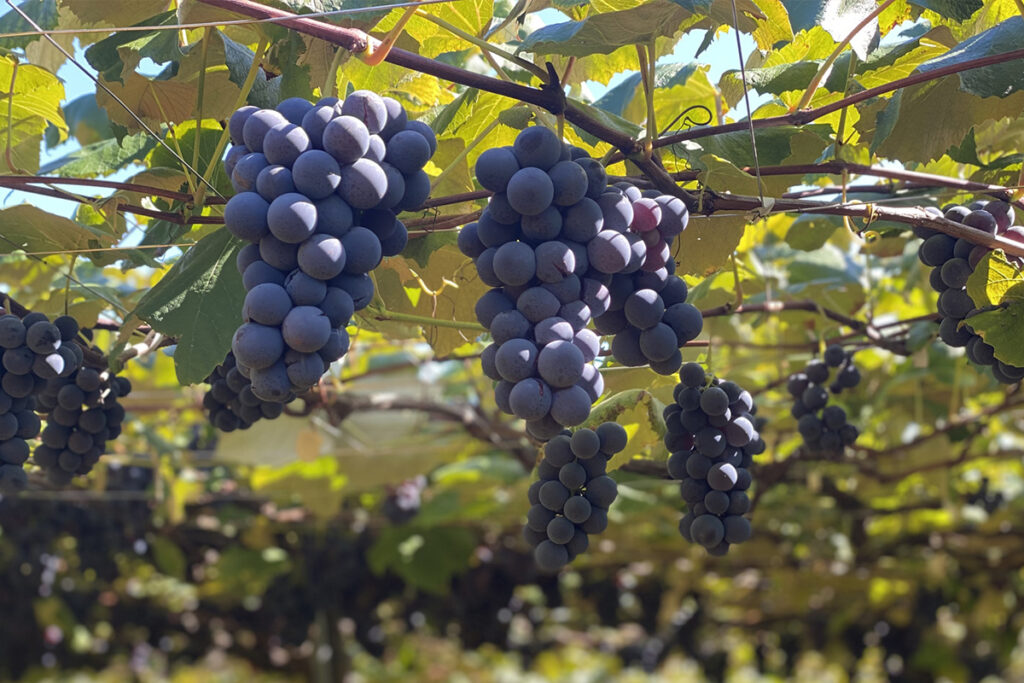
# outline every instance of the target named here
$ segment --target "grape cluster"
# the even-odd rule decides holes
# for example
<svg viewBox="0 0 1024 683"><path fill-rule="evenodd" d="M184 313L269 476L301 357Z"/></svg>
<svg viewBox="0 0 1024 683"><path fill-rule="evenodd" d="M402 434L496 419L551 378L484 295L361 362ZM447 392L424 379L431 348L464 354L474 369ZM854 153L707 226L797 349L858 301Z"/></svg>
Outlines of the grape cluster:
<svg viewBox="0 0 1024 683"><path fill-rule="evenodd" d="M581 149L562 143L551 130L537 126L520 131L512 146L487 150L478 157L474 171L480 185L495 193L478 221L462 227L457 241L461 251L474 260L481 281L493 288L477 301L476 317L489 331L494 342L483 351L483 372L496 382L495 400L502 411L525 420L530 434L540 440L550 439L564 428L581 424L604 389L602 377L593 363L600 349L600 339L590 323L608 312L616 301L613 288L644 286L662 292L674 269L665 240L676 237L686 226L689 214L683 201L665 196L646 198L630 185L608 187L605 169ZM680 338L669 324L661 325L664 311L647 314L655 320L643 329L652 354L663 367L674 360L678 369ZM676 304L686 297L686 286L676 277L669 300Z"/></svg>
<svg viewBox="0 0 1024 683"><path fill-rule="evenodd" d="M750 471L754 456L764 452L766 445L759 432L764 422L755 417L757 408L750 393L735 383L714 378L698 364L690 362L682 366L674 393L675 402L667 406L663 413L666 425L665 445L670 454L667 465L669 475L680 482L681 496L689 507L679 524L679 531L687 541L699 543L715 556L727 554L730 545L749 540L752 525L744 515L751 509L747 492L752 482Z"/></svg>
<svg viewBox="0 0 1024 683"><path fill-rule="evenodd" d="M219 430L226 432L249 428L252 424L261 419L274 419L283 413L284 403L263 400L254 393L249 379L242 374L238 367L233 353L229 352L224 362L218 365L205 380L211 386L203 398L203 406L212 425Z"/></svg>
<svg viewBox="0 0 1024 683"><path fill-rule="evenodd" d="M967 504L980 507L985 510L987 514L992 514L1007 502L1001 491L992 492L990 489L990 481L988 477L983 477L979 488L975 491L967 495L966 500Z"/></svg>
<svg viewBox="0 0 1024 683"><path fill-rule="evenodd" d="M82 365L84 356L81 348L73 342L79 331L78 323L71 316L60 316L51 323L48 317L40 313L29 313L23 318L0 311L0 418L0 490L11 491L23 488L28 483L23 466L29 457L31 449L29 442L39 436L42 423L36 414L37 398L49 383L73 376Z"/></svg>
<svg viewBox="0 0 1024 683"><path fill-rule="evenodd" d="M648 365L656 372L663 375L671 375L678 371L682 363L681 347L698 336L703 328L703 320L700 310L685 301L689 292L685 281L674 274L675 264L670 259L667 265L652 272L645 271L615 275L609 287L611 297L608 311L594 320L595 329L602 335L612 335L611 352L616 361L628 366Z"/></svg>
<svg viewBox="0 0 1024 683"><path fill-rule="evenodd" d="M382 505L382 510L385 517L394 524L403 524L414 518L419 511L422 501L422 494L427 485L427 478L421 474L401 483L389 492Z"/></svg>
<svg viewBox="0 0 1024 683"><path fill-rule="evenodd" d="M838 396L843 390L855 388L861 381L861 373L854 363L852 354L845 352L840 345L829 345L820 359L812 359L802 372L791 374L788 379L787 390L795 400L790 414L798 421L798 430L806 447L812 452L829 457L840 457L846 447L854 445L859 435L858 429L848 422L847 413L841 406L829 403L830 393ZM829 383L833 369L837 372L833 381Z"/></svg>
<svg viewBox="0 0 1024 683"><path fill-rule="evenodd" d="M993 376L1002 383L1012 384L1024 379L1024 369L1003 362L995 358L994 349L972 330L966 319L977 310L966 290L967 280L989 249L962 238L958 239L922 226L916 226L913 233L923 239L917 254L923 264L932 268L929 277L930 286L939 294L937 308L942 317L939 328L939 338L950 347L964 347L969 360L978 365L990 367ZM988 234L997 234L1024 244L1024 227L1013 224L1016 217L1013 208L1009 203L1000 201L978 201L968 206L950 205L942 209L944 217Z"/></svg>
<svg viewBox="0 0 1024 683"><path fill-rule="evenodd" d="M428 125L408 118L399 101L367 91L355 91L342 101L328 97L314 104L300 98L285 99L275 110L244 107L233 114L228 125L233 144L223 162L237 193L225 205L225 225L236 236L250 243L238 253L237 263L247 292L243 313L245 322L236 332L232 346L238 371L251 382L252 393L264 401L281 403L317 383L330 364L347 353L349 342L346 328L353 314L369 305L375 290L369 274L385 256L398 255L406 245L409 233L395 214L420 206L429 196L430 180L423 168L436 150L437 140Z"/></svg>
<svg viewBox="0 0 1024 683"><path fill-rule="evenodd" d="M607 462L614 454L623 450L627 443L627 433L617 423L605 422L595 429L581 428L572 433L565 431L549 441L544 448L544 456L537 468L539 479L529 487L528 498L531 505L524 528L524 538L534 549L534 559L541 570L551 572L559 570L588 548L590 534L602 533L608 524L607 511L617 495L617 484L606 472Z"/></svg>
<svg viewBox="0 0 1024 683"><path fill-rule="evenodd" d="M46 472L51 482L58 485L66 485L75 476L89 473L107 449L107 442L116 439L121 433L125 410L118 400L130 394L132 386L128 379L89 367L81 367L69 376L49 379L37 399L37 411L46 414L46 425L40 435L41 443L33 451L33 462Z"/></svg>

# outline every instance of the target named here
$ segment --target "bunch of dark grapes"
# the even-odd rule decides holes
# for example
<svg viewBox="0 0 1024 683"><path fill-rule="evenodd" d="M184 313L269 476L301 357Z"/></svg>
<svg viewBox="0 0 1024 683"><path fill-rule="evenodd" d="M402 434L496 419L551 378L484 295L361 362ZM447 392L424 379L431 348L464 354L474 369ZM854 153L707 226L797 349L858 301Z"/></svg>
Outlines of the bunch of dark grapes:
<svg viewBox="0 0 1024 683"><path fill-rule="evenodd" d="M33 451L33 462L46 472L51 482L58 485L67 485L75 475L88 474L107 450L107 442L115 440L121 433L125 410L118 400L130 394L132 386L128 379L89 367L81 367L69 376L48 380L37 400L37 410L46 415L46 424L40 436L41 442Z"/></svg>
<svg viewBox="0 0 1024 683"><path fill-rule="evenodd" d="M754 456L765 451L765 443L758 430L763 424L755 415L757 411L752 395L736 383L715 378L696 363L686 363L679 372L681 381L674 389L675 402L667 406L663 413L666 425L665 445L670 454L667 464L669 476L681 481L680 492L689 509L679 523L680 534L688 541L700 543L714 556L727 554L730 545L749 540L752 525L744 515L751 509L747 492L752 482L750 471Z"/></svg>
<svg viewBox="0 0 1024 683"><path fill-rule="evenodd" d="M790 414L798 421L798 430L802 437L805 445L811 452L829 457L840 457L848 446L853 446L859 435L858 429L849 423L846 411L840 406L829 403L830 394L838 395L843 391L857 386L861 380L861 373L854 363L852 354L846 353L840 345L829 345L820 359L812 359L802 372L794 373L788 378L787 389L795 400ZM829 382L833 369L837 372L833 381Z"/></svg>
<svg viewBox="0 0 1024 683"><path fill-rule="evenodd" d="M550 440L544 447L544 456L537 468L539 479L531 485L527 495L531 505L524 530L524 538L534 549L535 562L542 571L555 572L588 548L590 534L602 533L608 524L607 511L617 495L617 484L606 472L608 460L627 446L627 433L617 423L605 422L595 429L581 428L572 433L566 431Z"/></svg>
<svg viewBox="0 0 1024 683"><path fill-rule="evenodd" d="M475 169L478 182L495 193L478 221L462 227L457 241L462 252L474 259L480 279L493 288L477 301L476 317L490 332L494 342L483 351L483 372L496 382L495 397L500 409L527 421L527 431L540 441L552 438L566 427L581 424L604 389L602 377L593 363L599 351L599 337L587 328L593 315L605 310L610 300L603 273L597 271L587 249L605 223L599 200L608 181L602 165L560 141L548 128L533 127L521 131L512 146L487 150L478 157Z"/></svg>
<svg viewBox="0 0 1024 683"><path fill-rule="evenodd" d="M35 412L39 395L49 383L73 376L83 363L83 350L73 342L79 331L78 323L71 316L60 316L51 323L46 315L39 313L29 313L23 319L0 310L0 428L0 491L20 490L28 483L23 466L29 457L31 449L29 442L39 435L42 423Z"/></svg>
<svg viewBox="0 0 1024 683"><path fill-rule="evenodd" d="M1006 501L1002 492L998 491L994 492L990 491L990 480L986 477L982 477L981 484L977 490L969 494L966 499L968 504L980 507L986 511L990 515L1000 508Z"/></svg>
<svg viewBox="0 0 1024 683"><path fill-rule="evenodd" d="M689 213L681 199L651 191L641 192L627 183L618 183L613 189L619 191L630 204L632 218L627 236L640 235L647 253L639 266L636 259L632 259L625 269L612 276L608 287L611 296L608 310L594 319L595 329L602 335L612 335L611 352L616 361L628 366L648 365L659 374L670 375L679 370L682 362L681 347L698 336L703 328L703 317L697 308L685 302L688 292L687 284L675 274L675 262L668 256L668 244L686 228Z"/></svg>
<svg viewBox="0 0 1024 683"><path fill-rule="evenodd" d="M398 255L408 241L407 230L395 214L420 206L429 196L430 180L422 168L436 151L436 138L427 124L409 119L398 101L363 90L351 93L342 101L329 97L314 104L299 98L286 99L275 110L244 107L231 116L229 130L233 144L224 162L237 194L228 201L224 213L226 227L236 236L251 243L240 250L237 261L247 293L243 313L245 323L237 330L232 346L239 372L250 381L253 393L264 401L283 402L316 384L332 362L343 356L350 346L346 328L353 314L369 305L375 290L369 274L385 256Z"/></svg>
<svg viewBox="0 0 1024 683"><path fill-rule="evenodd" d="M261 419L273 419L283 414L284 404L280 402L264 401L253 392L250 380L243 375L237 366L234 354L229 352L224 362L218 365L205 381L211 386L203 398L203 406L210 422L216 428L225 432L248 429L252 424Z"/></svg>
<svg viewBox="0 0 1024 683"><path fill-rule="evenodd" d="M593 362L600 349L600 337L589 326L594 318L605 315L613 305L615 275L637 273L645 268L652 287L663 288L670 278L666 239L680 234L689 215L683 202L665 196L642 204L647 222L635 219L634 202L644 199L632 188L608 187L605 169L582 150L562 143L551 130L538 126L522 130L512 146L486 150L477 160L475 171L479 184L495 193L478 221L462 227L457 241L462 252L474 260L480 280L493 288L479 300L475 312L494 340L483 352L483 371L496 382L495 397L500 410L526 420L528 433L540 440L548 440L565 428L583 423L603 390L603 380ZM668 324L647 334L663 365L678 356L679 338ZM652 234L651 242L666 248L649 259L644 234ZM647 226L653 220L656 229L632 229L633 224ZM647 206L650 202L660 207L657 214ZM678 299L679 289L676 284L672 301Z"/></svg>
<svg viewBox="0 0 1024 683"><path fill-rule="evenodd" d="M950 347L964 347L969 360L978 365L990 367L992 374L1001 383L1012 384L1024 379L1024 368L1011 365L995 358L994 349L972 330L967 320L977 309L966 289L967 280L989 249L962 238L958 239L922 226L916 226L913 233L923 239L918 254L922 263L932 268L929 278L930 285L939 294L937 309L942 318L939 329L939 338ZM943 208L944 217L985 233L999 235L1024 244L1024 227L1013 224L1016 218L1013 207L1009 203L1000 201L978 201L968 206L950 205Z"/></svg>
<svg viewBox="0 0 1024 683"><path fill-rule="evenodd" d="M422 494L427 484L427 477L420 475L404 481L389 492L382 505L382 511L386 518L394 524L403 524L414 518L419 511L422 501Z"/></svg>

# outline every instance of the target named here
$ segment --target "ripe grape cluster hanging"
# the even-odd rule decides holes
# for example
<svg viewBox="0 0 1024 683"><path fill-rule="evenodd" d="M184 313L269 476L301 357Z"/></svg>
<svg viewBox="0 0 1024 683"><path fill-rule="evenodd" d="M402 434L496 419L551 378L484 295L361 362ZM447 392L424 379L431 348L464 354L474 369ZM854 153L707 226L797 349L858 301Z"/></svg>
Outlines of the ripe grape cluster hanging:
<svg viewBox="0 0 1024 683"><path fill-rule="evenodd" d="M482 353L483 372L495 382L495 400L502 411L525 420L531 436L547 441L565 428L583 423L605 386L594 362L600 351L600 337L589 326L603 317L616 338L612 350L620 362L630 365L649 364L659 372L670 374L682 363L679 348L700 333L702 322L699 311L686 303L686 284L675 275L667 244L686 227L689 213L681 200L656 193L646 198L632 185L608 186L604 168L582 150L563 143L547 128L536 126L522 130L511 147L488 149L476 159L475 178L494 194L477 222L462 227L457 241L462 252L473 259L481 281L493 288L477 301L476 316L494 340ZM623 313L631 294L639 295L629 304L630 317ZM623 323L612 330L611 322L620 316Z"/></svg>
<svg viewBox="0 0 1024 683"><path fill-rule="evenodd" d="M627 432L617 423L605 422L595 429L581 428L574 432L564 431L549 441L544 448L544 456L537 468L539 479L531 485L527 495L531 505L524 530L524 537L534 550L534 559L542 571L556 571L570 562L589 547L589 535L603 532L608 523L607 510L617 497L617 484L606 472L608 460L627 445Z"/></svg>
<svg viewBox="0 0 1024 683"><path fill-rule="evenodd" d="M939 293L937 309L942 318L939 329L939 338L950 347L965 348L968 359L977 365L989 367L993 376L1001 383L1012 384L1024 379L1024 369L996 359L993 347L986 343L971 327L969 317L978 310L966 289L967 280L990 249L965 239L960 239L917 225L913 233L923 239L918 252L919 258L923 264L932 268L929 275L930 286ZM979 201L968 206L948 205L941 210L944 217L972 229L1024 243L1024 227L1013 224L1016 218L1013 207L1009 203L1000 201Z"/></svg>
<svg viewBox="0 0 1024 683"><path fill-rule="evenodd" d="M130 393L131 385L127 379L84 365L85 355L81 344L88 344L88 331L80 331L78 323L71 316L60 316L51 322L45 314L33 312L23 318L0 311L0 487L3 492L24 488L28 480L23 468L31 455L34 463L45 471L53 484L65 485L75 476L88 473L106 450L107 442L119 436L125 412L117 399ZM31 441L40 437L42 443L32 448ZM44 429L39 414L46 415L46 425Z"/></svg>
<svg viewBox="0 0 1024 683"><path fill-rule="evenodd" d="M232 343L235 368L249 383L252 394L262 402L284 403L316 384L332 362L343 356L350 346L346 328L353 314L369 305L375 290L369 274L385 256L400 254L408 240L407 230L395 214L420 206L429 196L430 181L423 169L436 150L437 141L430 127L419 121L409 120L399 101L360 89L341 100L327 97L314 104L298 97L285 100L275 109L241 108L228 121L232 143L223 164L237 193L225 205L225 226L236 236L248 242L236 259L247 292L243 312L244 324L238 328ZM219 418L222 425L245 428L256 414L239 409ZM218 404L230 405L229 389L219 389ZM241 397L245 387L235 378L233 392Z"/></svg>
<svg viewBox="0 0 1024 683"><path fill-rule="evenodd" d="M282 415L284 407L282 403L263 400L254 393L249 379L242 374L238 367L233 353L229 352L224 362L218 365L205 380L211 386L203 398L203 406L212 425L221 431L228 432L247 428L260 419L273 419Z"/></svg>
<svg viewBox="0 0 1024 683"><path fill-rule="evenodd" d="M787 382L787 390L795 400L790 412L798 422L798 430L806 447L812 452L835 458L842 455L846 447L853 446L859 435L858 428L849 423L846 411L840 406L829 403L830 395L838 395L843 391L856 387L861 382L861 373L854 363L853 355L838 345L831 345L825 349L822 359L812 359L802 371L790 375ZM834 370L835 378L830 382Z"/></svg>
<svg viewBox="0 0 1024 683"><path fill-rule="evenodd" d="M744 515L751 509L747 492L752 482L750 471L754 456L764 452L766 445L759 432L763 424L755 416L757 409L751 394L736 383L715 378L696 363L686 363L680 371L680 382L674 389L675 402L667 406L663 413L667 429L664 441L670 455L667 464L669 475L680 482L680 492L689 509L679 523L679 531L686 540L701 544L713 555L725 555L731 545L749 540L752 525Z"/></svg>

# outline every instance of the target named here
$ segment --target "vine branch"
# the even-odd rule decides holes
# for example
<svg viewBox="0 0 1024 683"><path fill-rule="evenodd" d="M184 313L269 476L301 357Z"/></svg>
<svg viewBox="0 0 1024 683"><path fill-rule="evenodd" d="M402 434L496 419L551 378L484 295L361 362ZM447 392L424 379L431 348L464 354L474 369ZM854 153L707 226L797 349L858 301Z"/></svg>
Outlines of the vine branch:
<svg viewBox="0 0 1024 683"><path fill-rule="evenodd" d="M975 69L1016 60L1024 59L1024 48L1019 49L966 61L914 74L840 99L836 101L816 108L799 110L788 114L752 120L755 129L771 128L787 125L803 125L848 106L872 99L878 96L914 85ZM663 147L687 140L702 138L730 132L747 130L751 123L746 121L727 124L695 128L661 137L654 142L654 147Z"/></svg>

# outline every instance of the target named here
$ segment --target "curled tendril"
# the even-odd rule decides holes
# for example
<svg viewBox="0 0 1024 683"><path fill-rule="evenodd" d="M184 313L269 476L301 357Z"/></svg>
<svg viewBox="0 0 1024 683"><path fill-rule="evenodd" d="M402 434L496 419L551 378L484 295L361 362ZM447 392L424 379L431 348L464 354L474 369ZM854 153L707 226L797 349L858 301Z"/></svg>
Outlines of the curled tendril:
<svg viewBox="0 0 1024 683"><path fill-rule="evenodd" d="M663 137L666 133L675 129L678 122L680 128L689 128L695 126L707 125L711 123L713 116L711 110L707 107L703 105L693 105L686 108L673 119L659 135ZM706 116L706 120L696 120L691 113L696 111L703 112Z"/></svg>
<svg viewBox="0 0 1024 683"><path fill-rule="evenodd" d="M710 109L703 105L691 105L678 114L660 133L659 137L664 136L666 133L698 126L709 125L712 121L713 115ZM679 158L681 149L677 144L668 146L674 156Z"/></svg>

